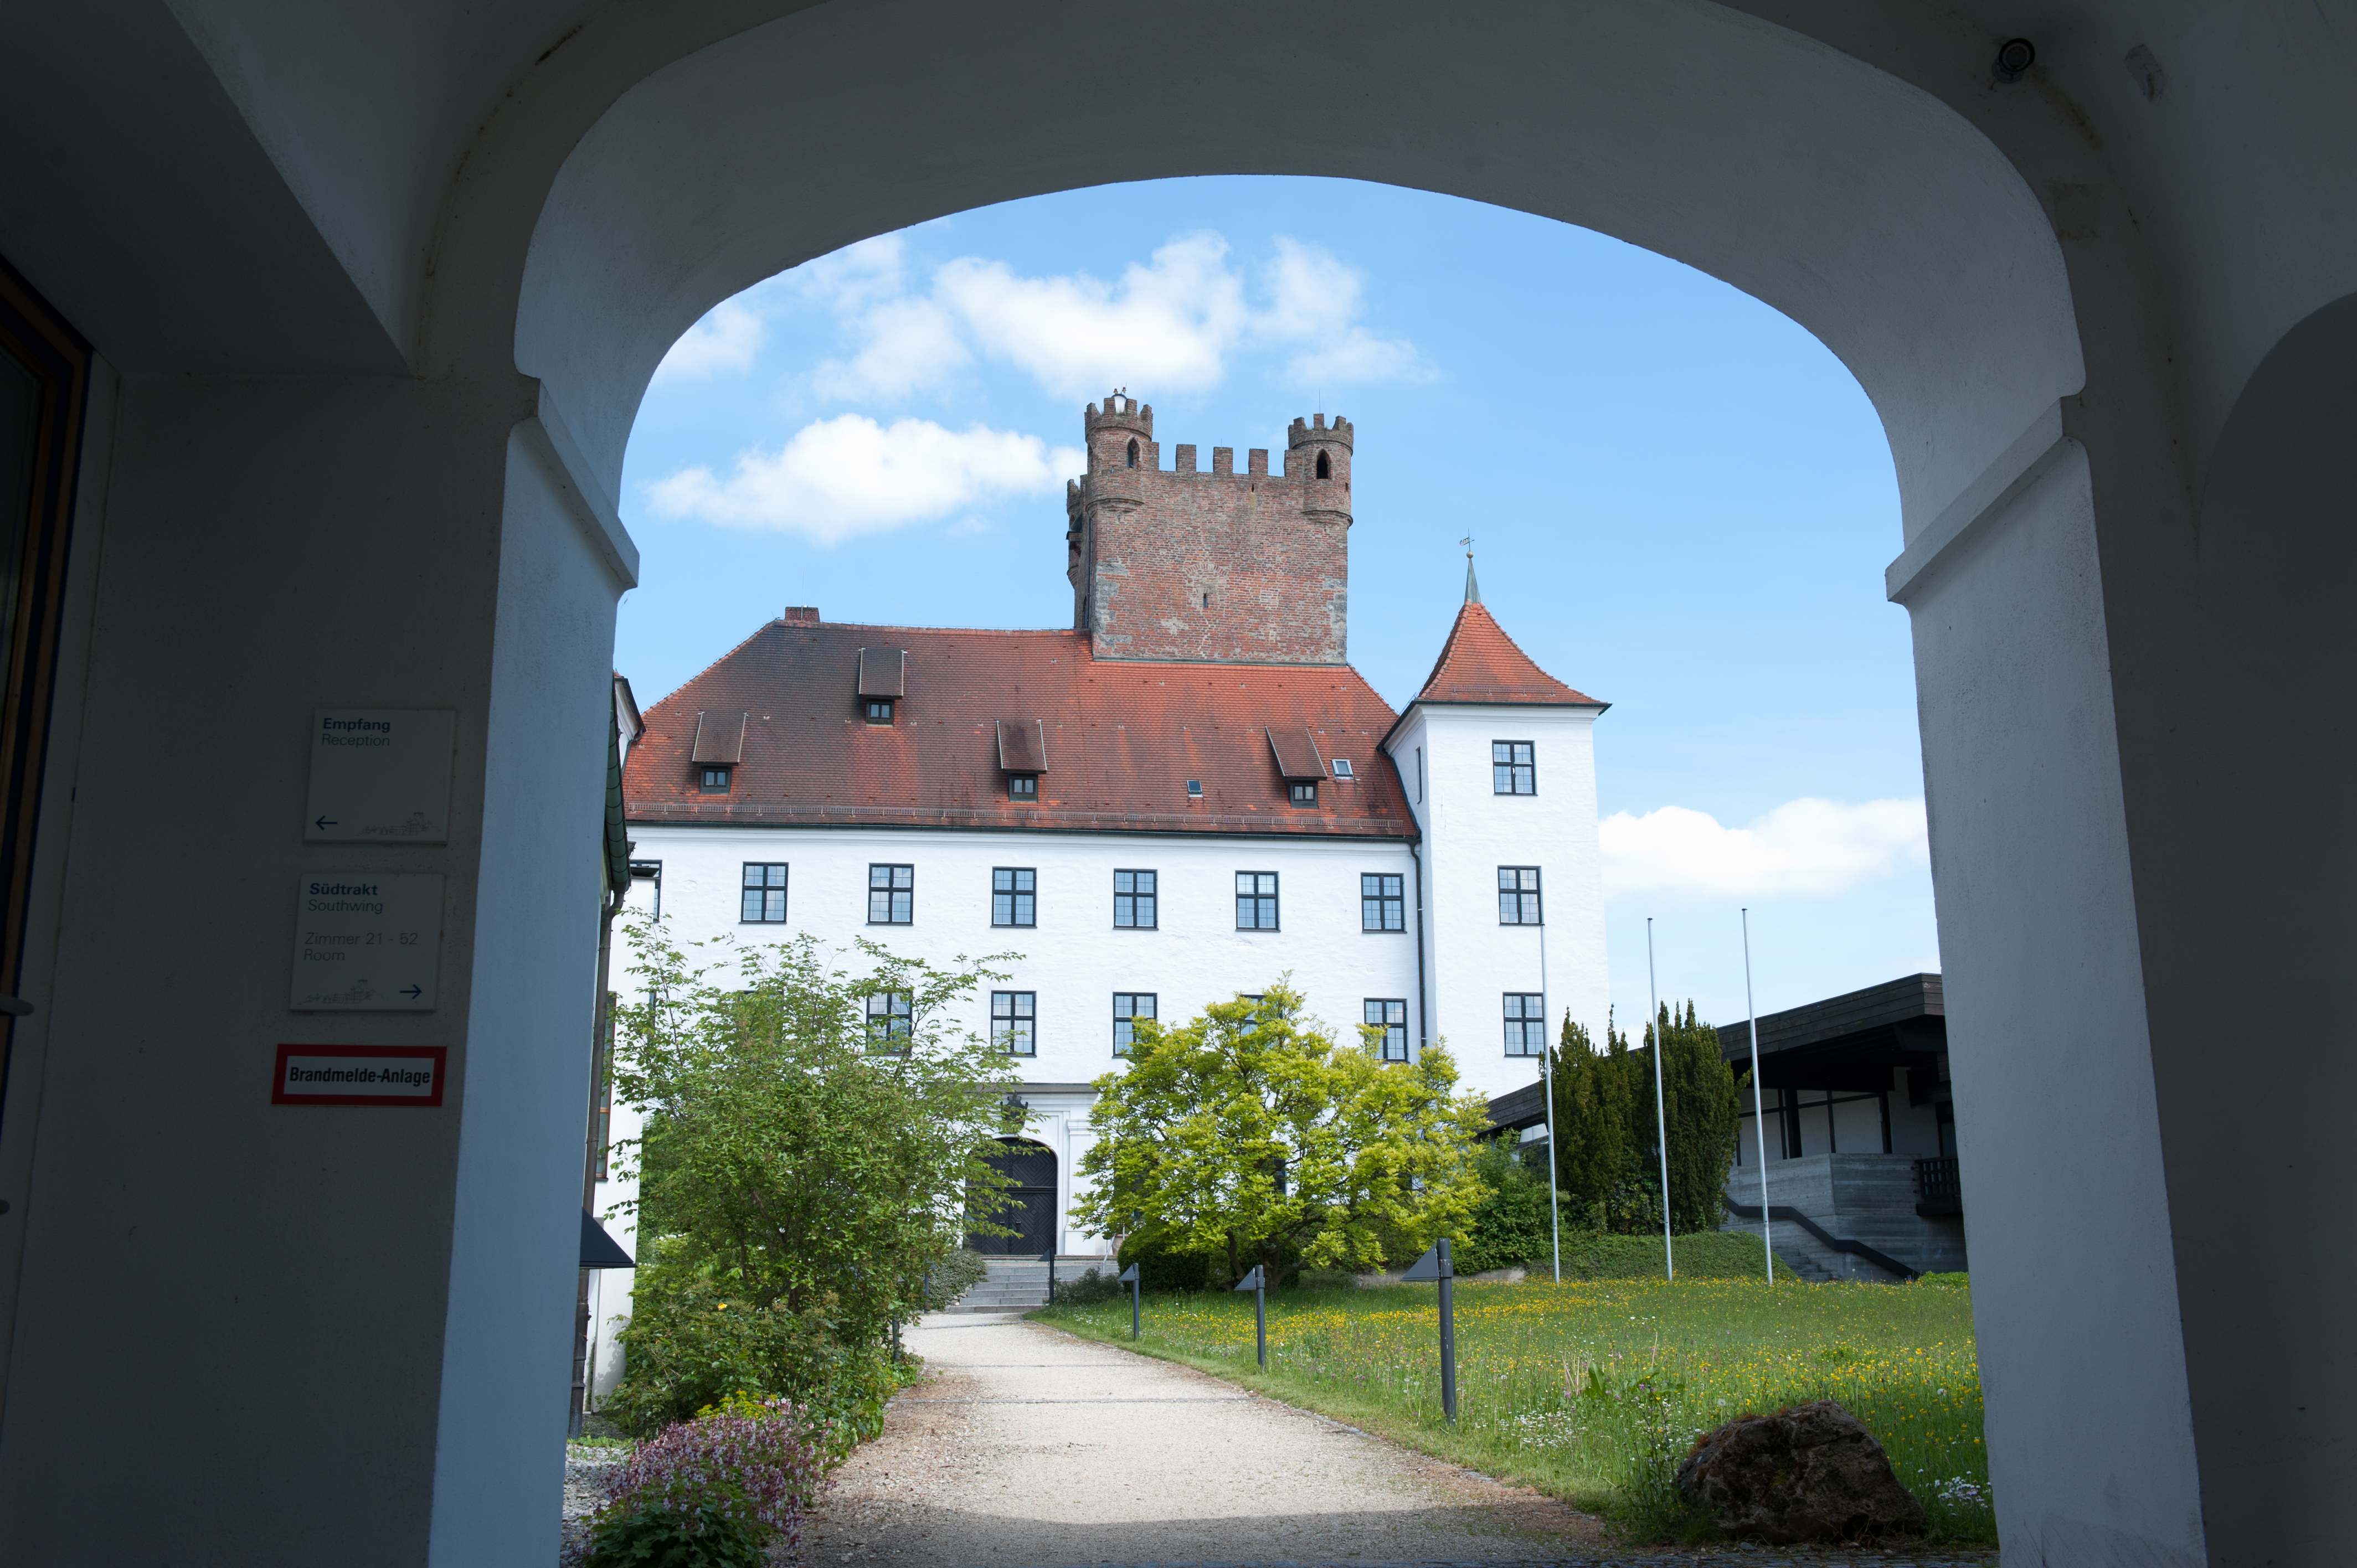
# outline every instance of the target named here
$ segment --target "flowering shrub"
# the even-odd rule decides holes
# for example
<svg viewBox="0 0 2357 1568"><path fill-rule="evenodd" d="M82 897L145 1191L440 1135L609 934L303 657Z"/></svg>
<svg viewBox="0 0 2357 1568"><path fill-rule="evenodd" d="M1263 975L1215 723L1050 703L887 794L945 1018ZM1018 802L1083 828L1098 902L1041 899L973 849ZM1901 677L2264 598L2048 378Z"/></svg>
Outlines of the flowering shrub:
<svg viewBox="0 0 2357 1568"><path fill-rule="evenodd" d="M677 1564L681 1568L736 1568L737 1563L758 1564L770 1541L797 1544L802 1518L823 1482L823 1444L807 1414L786 1401L758 1401L737 1394L692 1421L673 1424L637 1448L607 1481L608 1501L591 1523L583 1560L587 1568L619 1568L639 1563Z"/></svg>

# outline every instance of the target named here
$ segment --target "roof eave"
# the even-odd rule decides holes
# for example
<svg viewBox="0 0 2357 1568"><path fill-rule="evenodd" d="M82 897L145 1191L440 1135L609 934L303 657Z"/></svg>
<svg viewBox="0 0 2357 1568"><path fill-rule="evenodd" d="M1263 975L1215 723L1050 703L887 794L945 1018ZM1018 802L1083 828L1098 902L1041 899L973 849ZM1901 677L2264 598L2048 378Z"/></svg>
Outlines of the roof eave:
<svg viewBox="0 0 2357 1568"><path fill-rule="evenodd" d="M1477 701L1463 699L1427 698L1419 696L1409 703L1378 744L1380 748L1387 752L1392 740L1419 709L1430 707L1485 707L1504 708L1538 707L1585 710L1599 715L1613 704L1608 702L1591 701L1574 703L1540 699L1501 701Z"/></svg>

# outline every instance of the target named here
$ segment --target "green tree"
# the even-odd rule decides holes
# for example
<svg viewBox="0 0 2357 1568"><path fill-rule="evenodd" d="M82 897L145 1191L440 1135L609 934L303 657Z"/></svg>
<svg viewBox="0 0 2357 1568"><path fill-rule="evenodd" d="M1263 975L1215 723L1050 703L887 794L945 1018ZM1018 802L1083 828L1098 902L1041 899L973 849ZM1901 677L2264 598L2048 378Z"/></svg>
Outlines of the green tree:
<svg viewBox="0 0 2357 1568"><path fill-rule="evenodd" d="M1487 1118L1479 1096L1454 1096L1455 1069L1445 1048L1428 1047L1414 1064L1381 1061L1379 1028L1363 1028L1360 1044L1346 1048L1302 1015L1302 996L1283 977L1259 1000L1215 1004L1184 1026L1139 1026L1128 1069L1096 1079L1098 1138L1080 1165L1094 1187L1073 1214L1099 1233L1125 1235L1172 1251L1223 1254L1232 1279L1257 1262L1274 1284L1301 1267L1378 1268L1389 1251L1463 1236L1484 1189L1472 1169L1473 1144Z"/></svg>
<svg viewBox="0 0 2357 1568"><path fill-rule="evenodd" d="M1551 1218L1543 1171L1524 1164L1512 1149L1510 1135L1484 1142L1476 1158L1475 1170L1485 1189L1469 1220L1470 1233L1455 1251L1454 1263L1458 1273L1472 1273L1515 1266L1542 1267L1552 1252Z"/></svg>
<svg viewBox="0 0 2357 1568"><path fill-rule="evenodd" d="M1014 1084L1004 1048L947 1021L1003 954L942 969L860 941L866 973L833 970L811 937L774 946L716 940L713 961L692 961L655 920L631 926L646 1000L617 1010L616 1090L647 1113L645 1136L617 1147L627 1169L640 1176L640 1267L626 1347L632 1398L649 1412L670 1412L723 1384L805 1400L843 1382L866 1383L892 1325L927 1305L927 1273L962 1243L971 1205L986 1223L1006 1183L984 1160L1007 1125L1002 1100ZM883 1036L871 1034L868 997L889 996Z"/></svg>
<svg viewBox="0 0 2357 1568"><path fill-rule="evenodd" d="M1609 1053L1598 1053L1587 1031L1566 1015L1550 1069L1554 1089L1556 1176L1559 1187L1577 1200L1584 1216L1600 1215L1628 1176L1633 1121L1633 1077L1625 1036L1608 1025Z"/></svg>
<svg viewBox="0 0 2357 1568"><path fill-rule="evenodd" d="M1663 1044L1663 1103L1670 1129L1668 1197L1673 1231L1716 1230L1724 1219L1725 1186L1736 1150L1739 1112L1738 1090L1749 1076L1738 1077L1722 1057L1716 1027L1699 1021L1691 999L1681 1016L1673 1006L1663 1004L1646 1032L1646 1046L1631 1054L1647 1080L1638 1103L1634 1142L1657 1194L1660 1187L1659 1136L1651 1078L1655 1040Z"/></svg>

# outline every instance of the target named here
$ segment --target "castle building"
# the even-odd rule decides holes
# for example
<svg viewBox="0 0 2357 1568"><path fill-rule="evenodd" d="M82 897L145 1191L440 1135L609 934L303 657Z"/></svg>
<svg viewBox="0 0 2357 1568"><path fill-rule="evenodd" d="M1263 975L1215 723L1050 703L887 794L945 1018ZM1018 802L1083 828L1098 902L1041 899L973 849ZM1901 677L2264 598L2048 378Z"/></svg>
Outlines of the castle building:
<svg viewBox="0 0 2357 1568"><path fill-rule="evenodd" d="M1086 411L1088 471L1066 493L1071 629L929 629L826 621L815 608L790 608L645 714L624 786L640 906L655 904L679 939L866 936L928 960L1013 950L1012 978L975 997L972 1020L1017 1056L1034 1144L1017 1165L1032 1194L1026 1233L1000 1250L1097 1256L1104 1247L1069 1223L1076 1164L1092 1139L1090 1080L1119 1066L1139 1019L1180 1020L1286 975L1346 1042L1372 1022L1394 1060L1447 1038L1465 1089L1491 1097L1526 1085L1566 1010L1601 1034L1608 993L1591 730L1604 705L1539 670L1484 608L1469 568L1464 603L1427 681L1404 713L1394 711L1348 662L1347 599L1354 429L1343 419L1293 422L1279 472L1254 448L1241 474L1223 446L1203 472L1188 445L1164 467L1149 406L1117 393ZM893 1028L892 1003L877 998L876 1029Z"/></svg>

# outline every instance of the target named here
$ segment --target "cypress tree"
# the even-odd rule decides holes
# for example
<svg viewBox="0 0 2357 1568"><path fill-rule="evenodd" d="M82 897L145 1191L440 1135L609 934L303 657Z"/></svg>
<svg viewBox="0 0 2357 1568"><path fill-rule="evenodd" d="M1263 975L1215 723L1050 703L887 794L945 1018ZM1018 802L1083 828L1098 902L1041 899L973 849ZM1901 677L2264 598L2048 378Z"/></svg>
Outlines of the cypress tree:
<svg viewBox="0 0 2357 1568"><path fill-rule="evenodd" d="M1743 1081L1722 1058L1716 1028L1700 1021L1690 1000L1682 1015L1665 1004L1645 1033L1645 1047L1631 1055L1644 1080L1633 1122L1635 1153L1642 1160L1642 1184L1658 1197L1661 1187L1658 1132L1652 1083L1652 1050L1658 1041L1663 1049L1663 1099L1670 1129L1668 1198L1674 1231L1715 1230L1723 1220L1725 1187L1735 1152L1739 1113L1738 1087Z"/></svg>

